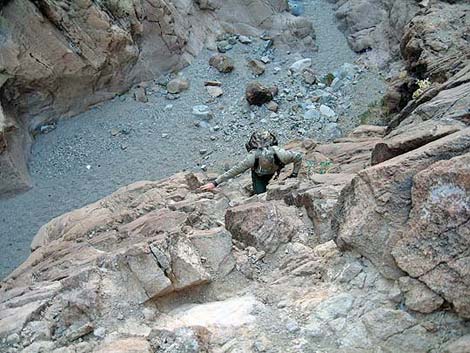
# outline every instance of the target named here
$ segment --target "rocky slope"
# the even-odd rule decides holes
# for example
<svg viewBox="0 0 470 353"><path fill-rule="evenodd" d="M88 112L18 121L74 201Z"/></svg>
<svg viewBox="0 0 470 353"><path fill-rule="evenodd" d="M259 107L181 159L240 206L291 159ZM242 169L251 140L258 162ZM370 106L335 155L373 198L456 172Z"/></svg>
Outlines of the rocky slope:
<svg viewBox="0 0 470 353"><path fill-rule="evenodd" d="M32 243L32 255L0 284L0 347L7 352L311 352L463 353L470 351L470 263L470 129L469 125L470 63L461 41L442 50L432 49L426 37L451 33L468 42L460 25L446 27L443 23L431 32L428 25L436 23L438 10L454 15L454 23L467 24L468 5L464 3L421 2L424 11L405 27L401 47L406 63L386 98L391 115L389 127L364 125L329 144L303 138L287 146L305 153L305 162L298 180L284 179L288 172L270 186L266 195L249 197L249 177L234 180L213 193L202 193L197 188L211 175L184 173L159 181L145 181L132 184L97 202L57 218L42 227ZM429 79L417 92L418 80Z"/></svg>
<svg viewBox="0 0 470 353"><path fill-rule="evenodd" d="M125 91L135 83L149 80L186 65L205 47L215 48L216 35L226 32L254 35L267 31L277 42L308 46L313 44L311 23L286 12L287 3L283 1L182 1L80 1L76 2L13 0L1 6L3 40L0 49L1 54L0 65L2 76L1 101L5 111L9 112L10 127L0 130L4 148L0 153L0 194L29 186L24 158L18 158L18 154L28 155L29 140L27 134L47 122L73 115L95 104Z"/></svg>
<svg viewBox="0 0 470 353"><path fill-rule="evenodd" d="M7 352L370 352L465 352L468 347L468 280L468 207L469 181L470 128L466 128L369 168L371 155L376 147L389 141L383 128L362 126L341 142L323 145L308 140L292 143L289 147L305 152L305 163L300 179L275 182L264 196L248 197L249 178L234 181L215 193L202 193L197 190L205 179L205 175L185 173L157 182L140 182L121 189L98 202L59 217L43 227L33 240L31 257L1 284L1 348ZM444 145L459 146L449 154L436 154ZM385 239L381 229L387 229L396 242ZM402 176L391 168L399 164L407 174ZM367 213L368 209L375 210L373 217L385 214L378 222ZM398 174L394 181L384 181L384 175ZM383 191L375 193L373 186L385 183ZM358 188L365 182L370 189L365 192ZM324 161L329 161L330 168L325 175Z"/></svg>
<svg viewBox="0 0 470 353"><path fill-rule="evenodd" d="M266 36L223 35L215 42L235 68L226 74L209 65L215 50L203 49L187 68L135 86L129 91L72 118L43 124L37 129L28 166L31 177L32 188L14 197L0 199L0 234L0 245L5 251L5 257L0 263L0 277L4 277L28 257L30 242L41 226L53 218L106 196L118 188L136 181L161 179L183 170L214 170L220 172L243 154L245 141L254 129L269 128L276 132L281 144L300 136L309 136L322 141L328 141L352 130L362 119L362 114L381 98L386 87L383 77L375 69L356 62L359 56L350 49L343 34L337 29L332 5L325 0L314 0L306 4L303 16L315 25L317 50L298 51L286 48L278 41L273 42ZM246 84L255 80L267 86L277 86L279 92L267 106L250 106L244 97ZM305 76L298 72L292 74L290 67L303 58L310 59L311 65ZM325 82L324 77L333 72L336 79L330 88ZM17 223L18 213L28 215L28 221ZM254 61L262 72L254 73L250 64ZM214 97L209 92L215 89L222 95ZM177 93L182 86L183 81L188 88ZM206 116L201 111L201 106L205 106ZM192 111L199 106L196 115Z"/></svg>

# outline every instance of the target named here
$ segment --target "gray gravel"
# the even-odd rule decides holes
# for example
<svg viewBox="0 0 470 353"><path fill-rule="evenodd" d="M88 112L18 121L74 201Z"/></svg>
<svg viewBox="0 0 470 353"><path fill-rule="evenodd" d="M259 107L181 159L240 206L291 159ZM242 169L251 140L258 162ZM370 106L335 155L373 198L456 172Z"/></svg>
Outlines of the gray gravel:
<svg viewBox="0 0 470 353"><path fill-rule="evenodd" d="M131 92L95 107L73 118L59 122L57 129L47 134L38 136L33 146L30 167L34 187L27 192L10 199L0 200L0 247L4 250L0 260L0 278L8 274L28 256L31 239L40 227L54 217L102 198L119 187L136 181L158 179L182 170L198 170L205 164L210 171L221 171L225 164L231 164L241 157L245 140L254 129L263 127L275 130L283 142L299 136L322 138L314 133L295 106L302 106L315 88L305 86L301 79L288 76L288 67L302 56L298 53L291 53L275 49L271 56L272 61L266 65L266 72L257 79L266 84L278 84L281 94L276 99L280 106L278 117L270 117L271 113L264 107L249 108L244 99L244 86L254 78L246 65L247 59L259 59L263 54L265 42L254 37L252 45L237 44L227 54L235 59L236 67L233 73L223 74L208 66L208 59L213 53L205 50L183 73L190 81L190 88L174 100L167 99L165 88L161 84L168 77L149 83L147 88L148 104L135 101ZM306 15L312 18L316 31L318 52L302 53L303 57L312 57L313 68L320 76L337 69L345 63L353 63L359 57L350 50L343 35L337 28L331 4L324 0L305 1ZM332 108L337 110L341 129L345 132L357 125L359 114L366 110L368 105L381 97L385 85L379 73L364 69L356 76L354 85L348 83L339 94L338 100ZM195 127L197 120L191 113L192 107L199 104L208 104L215 116L208 126ZM204 80L221 80L224 94L221 98L210 99L203 85ZM202 156L200 150L208 150ZM286 88L291 93L282 93ZM282 68L277 74L276 67Z"/></svg>

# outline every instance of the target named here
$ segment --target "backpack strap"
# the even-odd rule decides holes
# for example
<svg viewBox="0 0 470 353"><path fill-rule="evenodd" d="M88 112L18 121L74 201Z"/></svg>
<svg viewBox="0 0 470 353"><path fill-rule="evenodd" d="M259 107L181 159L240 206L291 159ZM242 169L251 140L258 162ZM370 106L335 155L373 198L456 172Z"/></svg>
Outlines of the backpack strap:
<svg viewBox="0 0 470 353"><path fill-rule="evenodd" d="M254 164L252 168L252 171L255 171L259 166L259 154L257 149L255 152L255 159Z"/></svg>
<svg viewBox="0 0 470 353"><path fill-rule="evenodd" d="M280 174L282 170L285 166L285 165L280 159L276 152L274 152L274 161L278 168L276 172L276 179L279 178Z"/></svg>

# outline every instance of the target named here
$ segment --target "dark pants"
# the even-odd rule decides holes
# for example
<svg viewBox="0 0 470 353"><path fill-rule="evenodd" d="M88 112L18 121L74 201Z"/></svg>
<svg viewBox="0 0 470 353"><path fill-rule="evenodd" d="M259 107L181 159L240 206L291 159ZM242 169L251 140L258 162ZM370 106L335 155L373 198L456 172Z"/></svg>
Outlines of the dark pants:
<svg viewBox="0 0 470 353"><path fill-rule="evenodd" d="M264 175L259 175L252 171L252 178L253 190L255 194L258 194L265 193L267 189L267 186L272 178L274 174Z"/></svg>

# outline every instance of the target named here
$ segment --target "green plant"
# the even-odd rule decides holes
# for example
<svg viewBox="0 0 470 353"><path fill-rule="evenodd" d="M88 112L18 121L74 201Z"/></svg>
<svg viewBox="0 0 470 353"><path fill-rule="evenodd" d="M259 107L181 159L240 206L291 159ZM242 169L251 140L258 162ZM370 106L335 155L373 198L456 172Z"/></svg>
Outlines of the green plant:
<svg viewBox="0 0 470 353"><path fill-rule="evenodd" d="M307 171L307 176L310 180L311 175L315 173L318 174L326 174L330 172L333 168L333 162L329 160L320 162L319 163L313 160L306 160L305 163Z"/></svg>
<svg viewBox="0 0 470 353"><path fill-rule="evenodd" d="M331 73L328 73L324 76L322 80L326 85L331 86L332 83L335 78L334 74L330 72Z"/></svg>
<svg viewBox="0 0 470 353"><path fill-rule="evenodd" d="M419 98L431 85L431 83L429 79L424 79L426 80L419 80L418 79L417 84L419 88L413 93L412 98L415 99Z"/></svg>

